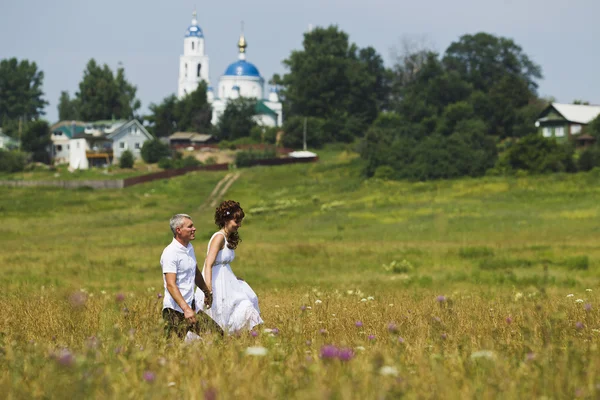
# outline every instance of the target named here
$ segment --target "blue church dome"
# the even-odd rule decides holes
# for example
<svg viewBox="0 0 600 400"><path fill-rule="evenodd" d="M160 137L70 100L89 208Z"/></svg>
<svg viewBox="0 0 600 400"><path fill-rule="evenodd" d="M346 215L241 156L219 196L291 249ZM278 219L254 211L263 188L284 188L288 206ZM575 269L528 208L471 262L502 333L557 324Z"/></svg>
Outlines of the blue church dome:
<svg viewBox="0 0 600 400"><path fill-rule="evenodd" d="M255 65L244 60L239 60L229 65L224 74L226 76L239 76L256 77L260 77L260 73Z"/></svg>
<svg viewBox="0 0 600 400"><path fill-rule="evenodd" d="M201 38L205 37L203 35L202 29L197 25L190 25L186 33L185 37L197 37Z"/></svg>

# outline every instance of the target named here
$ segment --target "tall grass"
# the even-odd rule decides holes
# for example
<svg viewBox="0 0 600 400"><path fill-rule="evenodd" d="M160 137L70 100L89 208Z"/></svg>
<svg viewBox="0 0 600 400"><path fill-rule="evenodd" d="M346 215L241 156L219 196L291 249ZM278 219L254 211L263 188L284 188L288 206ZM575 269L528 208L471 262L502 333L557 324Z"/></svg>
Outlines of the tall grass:
<svg viewBox="0 0 600 400"><path fill-rule="evenodd" d="M195 245L200 261L213 228L212 211L198 209L224 173L201 172L115 191L0 188L0 308L0 392L8 398L176 398L399 398L597 398L600 393L598 267L600 252L596 243L599 188L593 174L515 178L489 178L420 183L361 180L360 163L354 154L324 151L318 164L245 169L225 197L239 200L247 213L233 269L257 290L266 324L255 338L249 334L221 339L209 335L192 345L164 339L160 316L162 281L158 259L170 238L168 218L177 211L192 214L199 232ZM247 347L265 347L265 356L247 355ZM332 356L329 344L343 350L343 356Z"/></svg>

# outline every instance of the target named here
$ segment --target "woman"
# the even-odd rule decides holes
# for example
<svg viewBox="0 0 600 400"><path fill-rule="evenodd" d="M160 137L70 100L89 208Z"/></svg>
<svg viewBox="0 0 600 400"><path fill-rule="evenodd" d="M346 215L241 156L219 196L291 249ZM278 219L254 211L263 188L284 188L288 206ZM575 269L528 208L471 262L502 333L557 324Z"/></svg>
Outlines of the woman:
<svg viewBox="0 0 600 400"><path fill-rule="evenodd" d="M221 229L214 234L209 241L206 259L202 273L209 290L213 293L213 302L210 308L204 306L204 293L197 289L195 295L197 311L201 310L208 314L225 332L234 333L244 330L250 330L255 326L262 323L257 296L247 283L237 278L229 265L235 258L235 250L241 240L238 233L245 215L239 203L231 200L227 200L220 204L215 213L215 223Z"/></svg>

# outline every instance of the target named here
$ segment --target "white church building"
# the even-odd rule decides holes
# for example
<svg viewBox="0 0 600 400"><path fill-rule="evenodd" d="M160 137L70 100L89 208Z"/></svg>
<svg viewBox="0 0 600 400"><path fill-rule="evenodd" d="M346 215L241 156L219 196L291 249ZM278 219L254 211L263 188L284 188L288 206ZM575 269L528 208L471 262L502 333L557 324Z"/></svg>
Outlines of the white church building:
<svg viewBox="0 0 600 400"><path fill-rule="evenodd" d="M210 83L209 72L209 59L205 51L204 34L199 25L194 10L192 22L188 28L184 40L184 51L180 58L178 90L178 97L182 98L196 89L201 81L205 81L208 87L207 98L212 107L212 124L216 124L226 108L228 101L242 97L257 99L257 105L255 119L260 126L280 127L283 121L282 112L282 104L275 89L271 89L268 98L265 98L264 87L265 82L257 67L246 60L246 53L247 43L243 33L240 37L238 44L239 51L238 60L227 67L221 76L215 91Z"/></svg>

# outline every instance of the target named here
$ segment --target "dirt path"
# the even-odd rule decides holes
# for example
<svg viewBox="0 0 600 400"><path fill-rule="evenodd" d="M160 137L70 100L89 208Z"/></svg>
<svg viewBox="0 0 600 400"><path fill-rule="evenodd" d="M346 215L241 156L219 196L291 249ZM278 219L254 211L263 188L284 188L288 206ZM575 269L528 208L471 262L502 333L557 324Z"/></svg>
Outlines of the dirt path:
<svg viewBox="0 0 600 400"><path fill-rule="evenodd" d="M234 173L228 173L224 178L219 181L208 197L200 207L199 209L202 210L208 208L215 208L220 200L224 197L226 193L234 182L238 179L241 174L239 171Z"/></svg>

